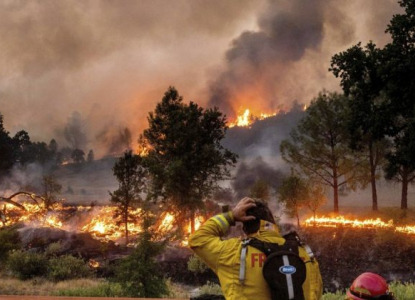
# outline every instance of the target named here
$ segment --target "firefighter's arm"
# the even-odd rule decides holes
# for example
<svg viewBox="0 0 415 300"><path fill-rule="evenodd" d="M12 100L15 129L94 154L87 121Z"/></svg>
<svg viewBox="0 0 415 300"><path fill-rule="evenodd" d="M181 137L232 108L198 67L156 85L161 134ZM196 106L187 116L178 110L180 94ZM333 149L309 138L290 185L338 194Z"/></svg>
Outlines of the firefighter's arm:
<svg viewBox="0 0 415 300"><path fill-rule="evenodd" d="M250 208L256 206L253 200L249 198L243 198L231 212L217 215L211 218L206 222L190 237L189 244L190 248L216 273L220 254L226 245L226 241L223 241L221 238L236 221L243 221L252 220L253 216L246 216L246 211Z"/></svg>
<svg viewBox="0 0 415 300"><path fill-rule="evenodd" d="M235 223L233 215L230 211L229 213L220 214L215 216L211 218L207 221L190 237L189 241L189 245L193 252L198 256L216 273L217 269L217 263L224 246L224 241L220 238L225 235L231 225Z"/></svg>

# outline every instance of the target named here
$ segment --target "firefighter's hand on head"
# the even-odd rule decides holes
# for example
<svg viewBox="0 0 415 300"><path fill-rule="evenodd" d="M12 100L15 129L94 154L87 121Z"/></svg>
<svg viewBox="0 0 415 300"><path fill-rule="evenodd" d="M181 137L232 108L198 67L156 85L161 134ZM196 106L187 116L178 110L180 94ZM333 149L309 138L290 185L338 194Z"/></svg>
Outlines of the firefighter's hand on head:
<svg viewBox="0 0 415 300"><path fill-rule="evenodd" d="M256 206L255 201L249 197L245 197L238 203L232 211L233 216L235 221L245 222L246 221L255 220L255 216L247 216L246 213L249 209Z"/></svg>

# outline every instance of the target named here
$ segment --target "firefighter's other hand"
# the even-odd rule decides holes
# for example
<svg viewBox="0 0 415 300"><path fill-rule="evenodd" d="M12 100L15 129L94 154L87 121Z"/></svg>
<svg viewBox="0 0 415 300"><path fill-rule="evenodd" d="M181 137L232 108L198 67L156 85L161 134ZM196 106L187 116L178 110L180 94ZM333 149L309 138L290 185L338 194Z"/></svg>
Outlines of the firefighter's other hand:
<svg viewBox="0 0 415 300"><path fill-rule="evenodd" d="M235 221L245 222L246 221L255 220L255 216L247 216L245 212L251 208L256 206L255 201L250 198L246 197L241 200L240 201L232 211L233 216Z"/></svg>

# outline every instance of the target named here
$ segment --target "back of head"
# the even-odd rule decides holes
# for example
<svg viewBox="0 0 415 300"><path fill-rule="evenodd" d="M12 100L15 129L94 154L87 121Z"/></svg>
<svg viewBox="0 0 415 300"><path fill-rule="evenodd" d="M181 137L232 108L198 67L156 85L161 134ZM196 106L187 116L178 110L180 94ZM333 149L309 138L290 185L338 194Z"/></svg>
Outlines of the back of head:
<svg viewBox="0 0 415 300"><path fill-rule="evenodd" d="M258 231L260 227L260 220L263 220L276 224L273 216L271 211L265 201L264 201L260 199L254 199L255 201L256 206L247 210L246 215L249 216L255 216L256 220L247 221L243 223L243 229L246 234L250 234L254 233Z"/></svg>

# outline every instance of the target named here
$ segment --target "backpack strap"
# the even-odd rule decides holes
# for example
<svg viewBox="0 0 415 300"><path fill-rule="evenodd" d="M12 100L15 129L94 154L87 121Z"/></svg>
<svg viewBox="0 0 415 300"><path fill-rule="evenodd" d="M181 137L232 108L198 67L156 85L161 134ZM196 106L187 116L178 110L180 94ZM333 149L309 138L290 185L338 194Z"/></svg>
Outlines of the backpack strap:
<svg viewBox="0 0 415 300"><path fill-rule="evenodd" d="M240 258L240 262L239 281L242 286L243 285L245 280L246 261L247 250L247 246L248 246L251 240L252 239L247 239L242 241L242 248Z"/></svg>
<svg viewBox="0 0 415 300"><path fill-rule="evenodd" d="M303 246L307 253L310 258L311 261L314 261L314 254L309 245L304 244Z"/></svg>

